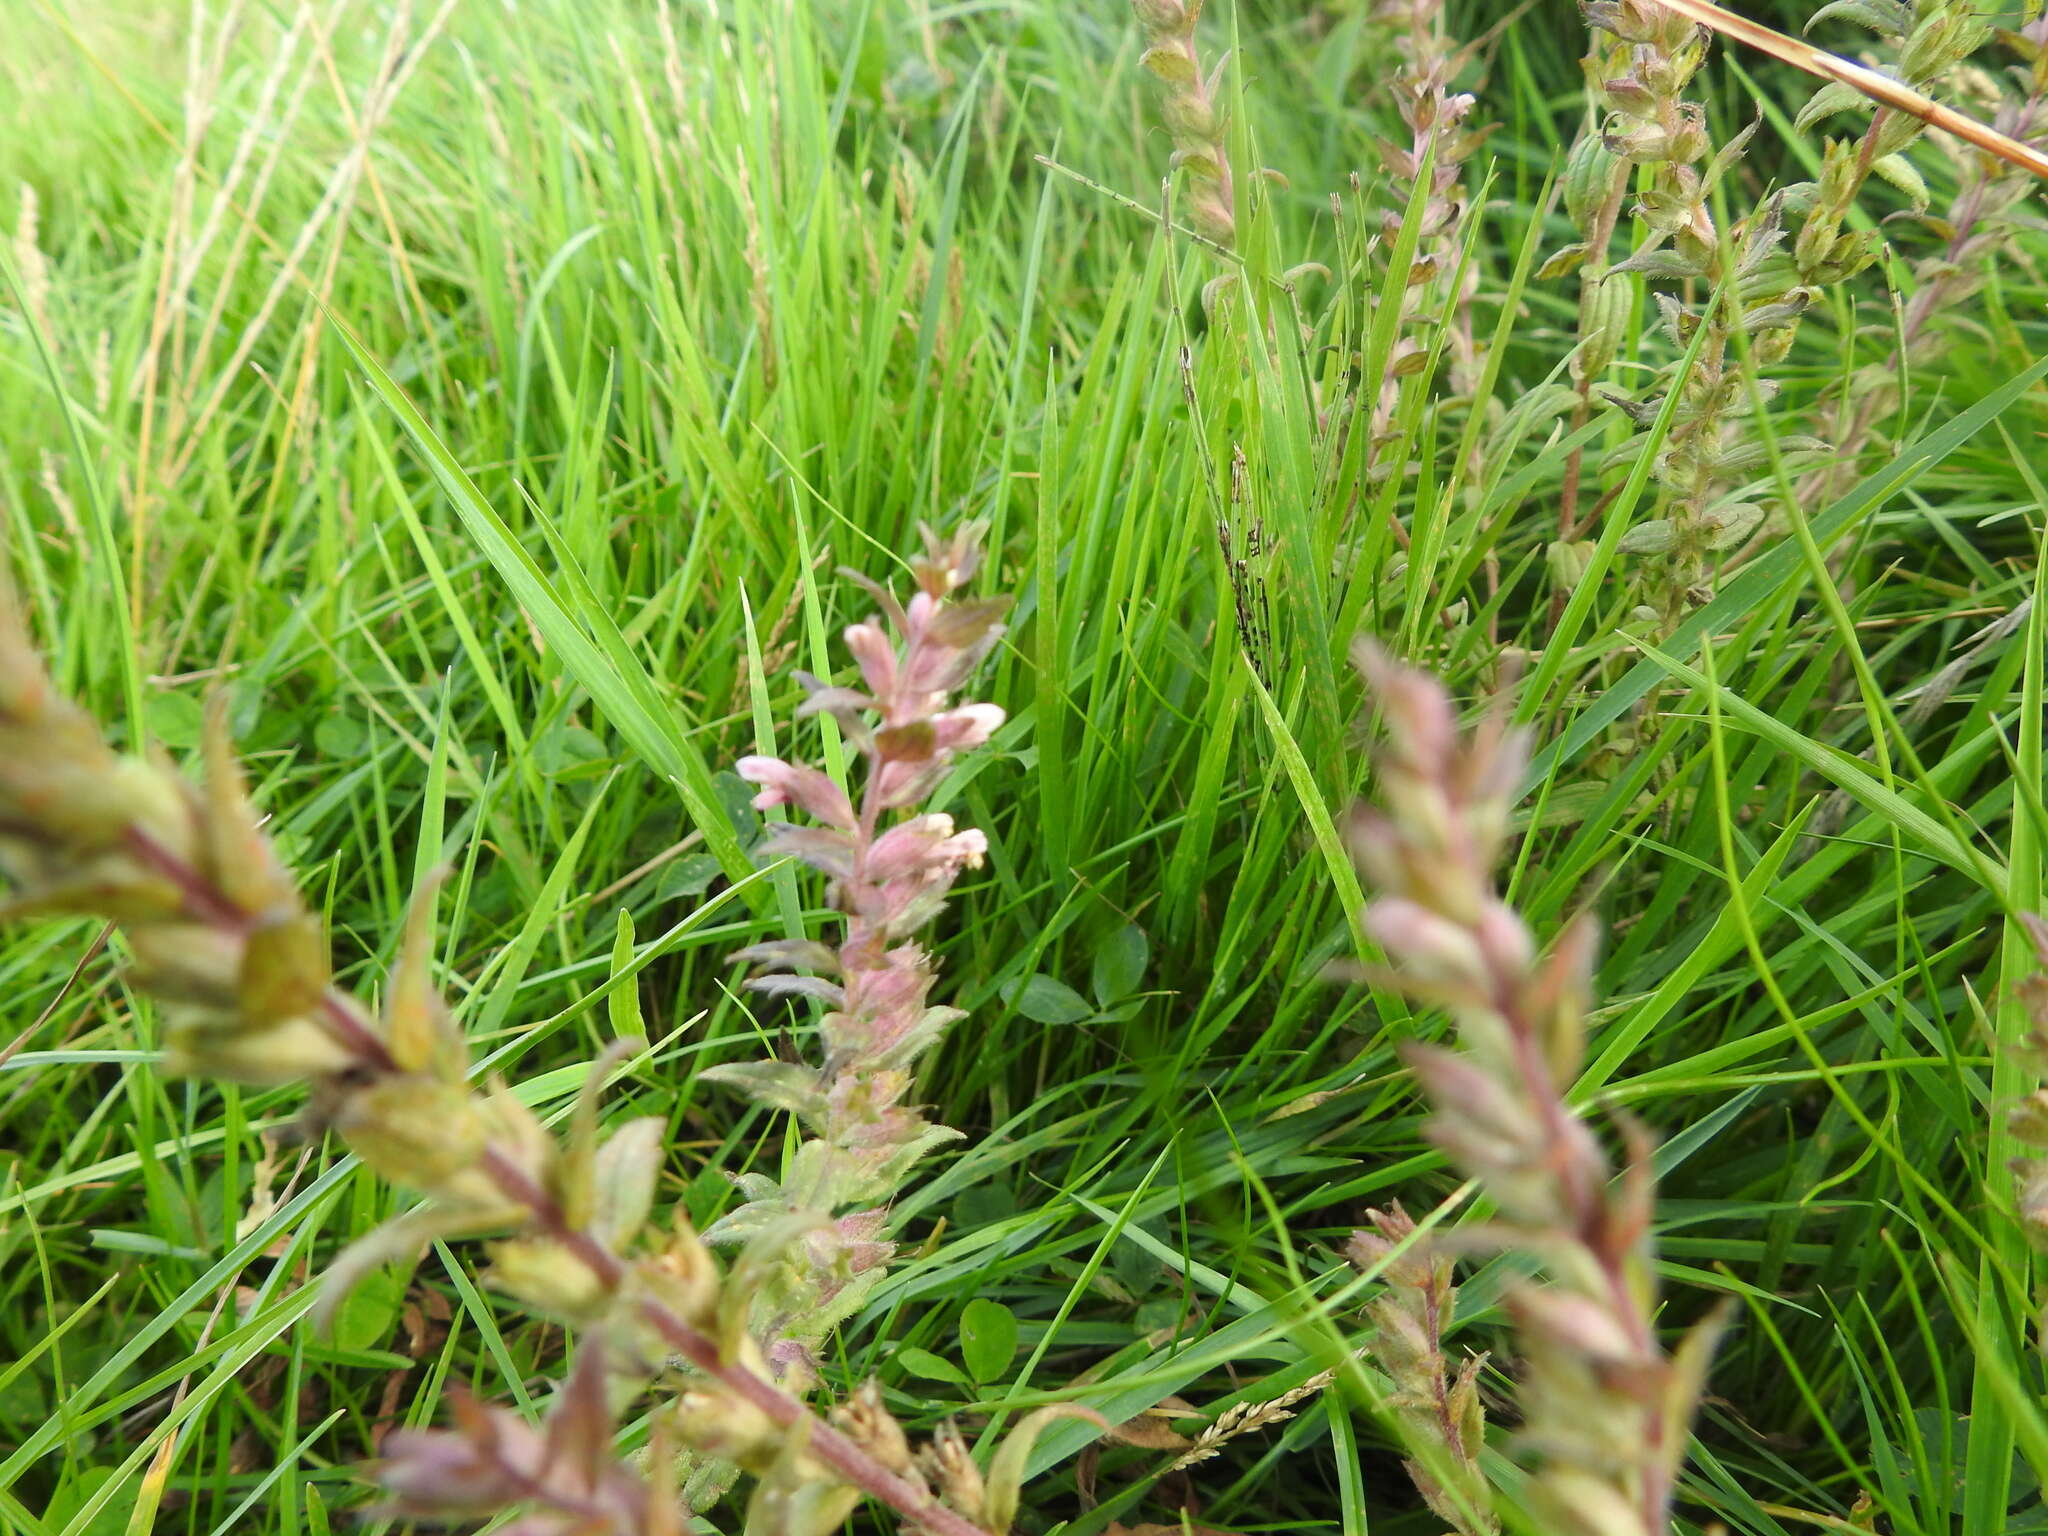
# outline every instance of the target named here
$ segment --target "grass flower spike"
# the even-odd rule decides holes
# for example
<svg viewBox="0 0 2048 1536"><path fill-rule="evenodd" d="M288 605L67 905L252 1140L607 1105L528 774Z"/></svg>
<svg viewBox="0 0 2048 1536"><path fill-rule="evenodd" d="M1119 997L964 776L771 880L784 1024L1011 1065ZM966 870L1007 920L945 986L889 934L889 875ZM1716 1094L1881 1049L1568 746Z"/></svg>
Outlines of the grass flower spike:
<svg viewBox="0 0 2048 1536"><path fill-rule="evenodd" d="M1672 1492L1717 1326L1703 1323L1669 1356L1658 1341L1649 1245L1653 1195L1643 1135L1630 1129L1628 1163L1618 1183L1597 1140L1562 1095L1580 1065L1595 949L1594 927L1582 918L1542 957L1521 918L1493 889L1493 872L1508 836L1510 808L1527 761L1526 739L1492 712L1470 736L1460 734L1450 697L1434 679L1365 647L1359 658L1384 726L1376 805L1356 811L1349 836L1362 871L1378 893L1365 909L1366 930L1394 962L1394 980L1415 998L1449 1011L1456 1025L1456 1049L1411 1042L1404 1055L1433 1111L1428 1133L1462 1175L1476 1180L1499 1208L1505 1240L1539 1258L1547 1279L1517 1285L1506 1298L1526 1357L1521 1380L1522 1442L1538 1461L1531 1494L1544 1530L1559 1536L1665 1536ZM1455 1419L1444 1433L1460 1449L1465 1431Z"/></svg>
<svg viewBox="0 0 2048 1536"><path fill-rule="evenodd" d="M706 1232L712 1241L740 1242L789 1222L810 1222L783 1284L763 1290L758 1324L778 1372L809 1382L811 1346L866 1295L893 1250L881 1234L889 1201L918 1157L959 1133L932 1123L909 1102L914 1063L962 1013L929 1001L937 970L915 935L933 922L958 875L981 864L988 842L979 830L956 828L950 815L919 810L961 754L985 744L1005 717L996 705L952 700L1002 635L1006 599L960 598L980 562L979 529L970 527L947 540L925 529L925 554L912 565L918 588L907 605L875 587L880 617L849 627L844 638L859 667L862 688L836 687L803 675L808 695L798 715L829 714L865 765L858 807L823 771L770 757L742 758L737 771L758 788L757 807L792 806L810 819L773 828L766 852L795 858L823 872L844 924L837 946L799 937L752 946L732 957L765 970L747 985L770 996L809 996L822 1004L823 1061L815 1068L787 1062L733 1063L708 1073L798 1117L808 1134L780 1182L756 1173L738 1177L749 1201Z"/></svg>

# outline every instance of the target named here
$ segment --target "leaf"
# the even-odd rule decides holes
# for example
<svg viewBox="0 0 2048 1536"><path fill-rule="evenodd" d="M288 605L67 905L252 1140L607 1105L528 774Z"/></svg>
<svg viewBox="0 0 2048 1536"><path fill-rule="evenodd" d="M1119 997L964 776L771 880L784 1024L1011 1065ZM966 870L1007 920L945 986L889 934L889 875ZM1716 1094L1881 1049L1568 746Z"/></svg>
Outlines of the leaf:
<svg viewBox="0 0 2048 1536"><path fill-rule="evenodd" d="M594 1173L595 1192L590 1230L602 1242L615 1248L624 1245L644 1227L654 1200L658 1179L665 1161L668 1124L664 1117L650 1116L630 1120L605 1142L596 1155Z"/></svg>
<svg viewBox="0 0 2048 1536"><path fill-rule="evenodd" d="M335 759L352 759L361 755L368 747L369 735L367 727L355 716L337 713L323 717L314 728L313 741L316 748L323 756Z"/></svg>
<svg viewBox="0 0 2048 1536"><path fill-rule="evenodd" d="M1077 1023L1092 1016L1095 1010L1073 989L1049 976L1036 973L1020 981L1013 978L997 989L1003 1001L1034 1022L1049 1025L1067 1025Z"/></svg>
<svg viewBox="0 0 2048 1536"><path fill-rule="evenodd" d="M728 768L719 770L712 776L712 789L742 846L751 847L762 835L765 820L752 804L755 790L734 771Z"/></svg>
<svg viewBox="0 0 2048 1536"><path fill-rule="evenodd" d="M801 1116L820 1114L825 1106L823 1082L814 1070L799 1063L770 1060L760 1060L715 1065L704 1070L699 1077L732 1086L760 1103Z"/></svg>
<svg viewBox="0 0 2048 1536"><path fill-rule="evenodd" d="M1902 154L1882 156L1873 163L1872 170L1908 196L1916 212L1928 206L1930 199L1928 186L1918 170Z"/></svg>
<svg viewBox="0 0 2048 1536"><path fill-rule="evenodd" d="M1898 0L1833 0L1813 13L1801 31L1808 33L1825 20L1841 17L1884 37L1902 37L1911 30L1913 23L1912 8Z"/></svg>
<svg viewBox="0 0 2048 1536"><path fill-rule="evenodd" d="M611 754L597 734L581 726L561 724L545 732L534 740L532 747L535 764L547 777L559 779L574 779L599 775L610 765Z"/></svg>
<svg viewBox="0 0 2048 1536"><path fill-rule="evenodd" d="M84 1468L58 1488L44 1511L47 1531L76 1531L76 1536L120 1536L124 1530L127 1511L120 1500L118 1489L112 1498L105 1497L106 1485L121 1475L121 1467L104 1465ZM82 1523L77 1518L94 1505L94 1513Z"/></svg>
<svg viewBox="0 0 2048 1536"><path fill-rule="evenodd" d="M1149 940L1143 929L1135 924L1126 924L1106 936L1096 949L1091 970L1091 988L1098 1003L1105 1007L1135 991L1141 984L1150 954Z"/></svg>
<svg viewBox="0 0 2048 1536"><path fill-rule="evenodd" d="M1118 1443L1156 1451L1175 1451L1187 1449L1194 1442L1171 1428L1168 1419L1175 1416L1195 1417L1195 1410L1184 1410L1177 1414L1173 1410L1167 1409L1142 1414L1111 1427L1108 1437Z"/></svg>
<svg viewBox="0 0 2048 1536"><path fill-rule="evenodd" d="M962 1356L969 1372L977 1383L991 1383L1002 1378L1013 1360L1018 1342L1018 1321L1009 1307L978 1296L966 1304L960 1322L960 1341Z"/></svg>
<svg viewBox="0 0 2048 1536"><path fill-rule="evenodd" d="M1622 553L1651 555L1669 553L1676 545L1676 533L1673 523L1667 519L1650 519L1632 526L1621 538L1616 546Z"/></svg>
<svg viewBox="0 0 2048 1536"><path fill-rule="evenodd" d="M203 732L203 709L196 700L183 693L161 693L150 698L144 709L144 724L149 735L164 746L181 751L193 749L199 745Z"/></svg>
<svg viewBox="0 0 2048 1536"><path fill-rule="evenodd" d="M1841 82L1831 82L1818 88L1804 105L1795 119L1795 128L1802 132L1809 130L1814 124L1833 114L1866 106L1867 98L1852 86Z"/></svg>
<svg viewBox="0 0 2048 1536"><path fill-rule="evenodd" d="M622 906L618 911L611 961L612 986L607 999L607 1015L615 1038L639 1038L644 1032L644 1023L637 981L632 971L635 948L635 928L630 911Z"/></svg>
<svg viewBox="0 0 2048 1536"><path fill-rule="evenodd" d="M702 895L721 874L721 867L715 858L707 854L692 854L674 861L665 872L655 894L657 902Z"/></svg>
<svg viewBox="0 0 2048 1536"><path fill-rule="evenodd" d="M1611 273L1642 273L1646 278L1672 280L1693 278L1706 275L1701 261L1669 248L1642 250L1610 268Z"/></svg>
<svg viewBox="0 0 2048 1536"><path fill-rule="evenodd" d="M1701 190L1710 194L1745 153L1759 126L1760 119L1753 120L1736 134L1715 154L1701 180Z"/></svg>
<svg viewBox="0 0 2048 1536"><path fill-rule="evenodd" d="M928 1350L915 1346L906 1346L896 1351L894 1358L908 1374L919 1378L964 1386L970 1385L967 1375L957 1366Z"/></svg>
<svg viewBox="0 0 2048 1536"><path fill-rule="evenodd" d="M1546 260L1535 275L1537 281L1548 281L1563 277L1578 268L1589 255L1589 247L1582 242L1565 246Z"/></svg>
<svg viewBox="0 0 2048 1536"><path fill-rule="evenodd" d="M675 697L660 689L553 528L535 513L550 546L554 576L550 575L483 496L460 463L385 368L342 317L329 311L326 317L369 379L371 387L395 414L420 457L446 494L465 530L543 636L556 662L589 693L596 707L632 749L675 789L727 876L738 885L754 871L727 818L719 812L708 766ZM767 892L748 885L742 897L756 911L766 911Z"/></svg>
<svg viewBox="0 0 2048 1536"><path fill-rule="evenodd" d="M389 1337L399 1321L410 1280L411 1264L376 1269L366 1273L334 1311L330 1332L331 1342L340 1350L359 1353L378 1347Z"/></svg>

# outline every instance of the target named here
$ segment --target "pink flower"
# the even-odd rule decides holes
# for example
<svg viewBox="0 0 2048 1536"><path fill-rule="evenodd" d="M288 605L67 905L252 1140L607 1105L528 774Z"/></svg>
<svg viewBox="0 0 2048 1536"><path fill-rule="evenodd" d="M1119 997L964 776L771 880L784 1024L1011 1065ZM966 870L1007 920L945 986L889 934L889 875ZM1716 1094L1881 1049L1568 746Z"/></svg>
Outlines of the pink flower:
<svg viewBox="0 0 2048 1536"><path fill-rule="evenodd" d="M973 748L984 744L1004 722L1006 716L1002 707L978 702L935 715L932 720L935 733L935 748L941 751L959 751Z"/></svg>
<svg viewBox="0 0 2048 1536"><path fill-rule="evenodd" d="M954 837L951 816L934 814L916 816L890 829L873 843L861 872L868 881L884 883L923 868L961 862L950 851ZM983 851L987 850L987 839L977 832Z"/></svg>
<svg viewBox="0 0 2048 1536"><path fill-rule="evenodd" d="M979 869L989 847L985 833L978 829L969 829L946 840L936 852L938 857L954 871L962 868Z"/></svg>
<svg viewBox="0 0 2048 1536"><path fill-rule="evenodd" d="M780 804L795 804L817 820L850 832L858 825L847 794L823 772L771 757L749 756L740 759L735 768L742 779L760 786L762 791L752 799L755 807L764 810Z"/></svg>
<svg viewBox="0 0 2048 1536"><path fill-rule="evenodd" d="M846 1006L850 1013L871 1017L903 1012L921 1012L925 994L935 979L920 966L892 965L885 969L854 972L846 978Z"/></svg>
<svg viewBox="0 0 2048 1536"><path fill-rule="evenodd" d="M835 829L784 823L771 828L762 848L770 856L791 856L838 880L851 880L853 871L853 840L849 835Z"/></svg>
<svg viewBox="0 0 2048 1536"><path fill-rule="evenodd" d="M1487 973L1481 948L1467 929L1407 898L1391 897L1369 902L1362 919L1368 935L1404 969L1422 980L1484 995Z"/></svg>
<svg viewBox="0 0 2048 1536"><path fill-rule="evenodd" d="M897 682L897 660L894 648L880 626L871 621L848 626L842 638L858 664L869 691L886 711L888 701L894 696Z"/></svg>
<svg viewBox="0 0 2048 1536"><path fill-rule="evenodd" d="M893 760L882 763L875 776L875 794L881 806L887 809L897 809L917 803L931 793L943 776L946 762L942 759L931 758L922 760Z"/></svg>

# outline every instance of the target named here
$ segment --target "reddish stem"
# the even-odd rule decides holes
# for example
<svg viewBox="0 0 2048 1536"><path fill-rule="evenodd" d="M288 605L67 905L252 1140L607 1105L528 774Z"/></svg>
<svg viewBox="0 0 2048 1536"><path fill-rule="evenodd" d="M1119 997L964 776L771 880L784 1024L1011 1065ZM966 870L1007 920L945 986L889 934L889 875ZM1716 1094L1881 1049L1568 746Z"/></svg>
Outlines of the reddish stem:
<svg viewBox="0 0 2048 1536"><path fill-rule="evenodd" d="M808 1422L807 1451L841 1477L937 1536L991 1536L982 1527L942 1505L921 1485L888 1470L844 1434L810 1413L799 1401L747 1369L724 1358L715 1340L654 1298L639 1301L641 1315L692 1365L713 1377L785 1429ZM544 1231L581 1261L609 1289L616 1289L628 1275L626 1263L586 1232L569 1224L557 1203L520 1167L497 1148L487 1148L481 1159L486 1172L508 1197L531 1211Z"/></svg>
<svg viewBox="0 0 2048 1536"><path fill-rule="evenodd" d="M724 1359L715 1340L651 1297L638 1303L643 1316L685 1358L785 1428L807 1423L806 1450L835 1473L935 1536L991 1536L982 1527L944 1506L922 1485L888 1470L846 1435L811 1414L802 1403L740 1365ZM592 1236L569 1223L558 1203L521 1167L497 1147L485 1147L480 1165L503 1192L531 1212L541 1228L586 1266L607 1290L616 1291L627 1277L628 1265ZM188 861L142 827L130 826L123 837L132 855L177 888L188 916L235 934L248 934L257 920ZM322 1022L358 1055L363 1065L379 1073L396 1072L396 1063L347 995L329 987L319 1004Z"/></svg>
<svg viewBox="0 0 2048 1536"><path fill-rule="evenodd" d="M130 824L123 838L133 856L178 888L187 915L216 928L246 936L256 924L256 918L180 855L144 828ZM397 1064L361 1014L358 1005L338 988L326 988L319 1005L322 1023L360 1058L363 1065L379 1073L396 1072Z"/></svg>

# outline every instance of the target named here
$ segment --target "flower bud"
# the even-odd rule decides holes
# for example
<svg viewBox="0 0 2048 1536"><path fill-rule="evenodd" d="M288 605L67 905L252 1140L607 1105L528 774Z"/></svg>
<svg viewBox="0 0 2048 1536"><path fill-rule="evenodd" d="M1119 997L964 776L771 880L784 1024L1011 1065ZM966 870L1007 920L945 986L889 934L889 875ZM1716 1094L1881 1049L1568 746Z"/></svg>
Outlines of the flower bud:
<svg viewBox="0 0 2048 1536"><path fill-rule="evenodd" d="M748 1471L762 1473L773 1463L784 1431L759 1408L714 1382L707 1381L676 1399L670 1414L677 1438L695 1450L730 1461Z"/></svg>
<svg viewBox="0 0 2048 1536"><path fill-rule="evenodd" d="M1366 932L1400 967L1426 983L1483 993L1487 975L1485 956L1470 932L1414 901L1396 897L1371 901L1362 916Z"/></svg>
<svg viewBox="0 0 2048 1536"><path fill-rule="evenodd" d="M914 1474L912 1450L903 1429L884 1406L879 1386L874 1378L869 1378L834 1409L831 1416L836 1426L885 1468L901 1477Z"/></svg>
<svg viewBox="0 0 2048 1536"><path fill-rule="evenodd" d="M167 1075L201 1077L253 1086L275 1086L338 1074L357 1064L357 1058L317 1021L302 1018L283 1021L258 1031L222 1030L187 1012L175 1011L165 1021L163 1070Z"/></svg>
<svg viewBox="0 0 2048 1536"><path fill-rule="evenodd" d="M1180 32L1187 25L1188 17L1181 0L1132 0L1133 12L1139 25L1150 33L1172 35Z"/></svg>
<svg viewBox="0 0 2048 1536"><path fill-rule="evenodd" d="M819 821L849 832L856 828L856 817L844 790L821 771L765 756L746 756L739 760L734 769L742 779L760 786L762 791L752 799L755 808L766 809L785 804L794 804Z"/></svg>
<svg viewBox="0 0 2048 1536"><path fill-rule="evenodd" d="M948 1506L972 1521L980 1518L985 1492L982 1474L974 1461L956 1424L948 1419L939 1426L930 1443L918 1453L918 1464Z"/></svg>
<svg viewBox="0 0 2048 1536"><path fill-rule="evenodd" d="M492 1285L538 1312L572 1324L587 1325L602 1316L613 1293L584 1260L550 1238L516 1238L488 1245L492 1263L484 1278Z"/></svg>
<svg viewBox="0 0 2048 1536"><path fill-rule="evenodd" d="M704 1328L715 1314L722 1277L718 1266L679 1205L673 1227L663 1249L636 1266L640 1279L664 1305L694 1327Z"/></svg>
<svg viewBox="0 0 2048 1536"><path fill-rule="evenodd" d="M473 1170L485 1147L486 1129L476 1101L464 1087L424 1077L390 1076L350 1093L335 1117L335 1125L364 1164L390 1181L433 1194L450 1194L459 1176Z"/></svg>

